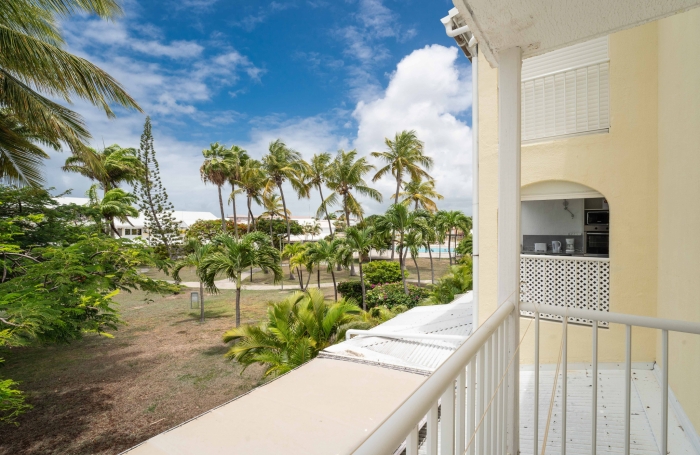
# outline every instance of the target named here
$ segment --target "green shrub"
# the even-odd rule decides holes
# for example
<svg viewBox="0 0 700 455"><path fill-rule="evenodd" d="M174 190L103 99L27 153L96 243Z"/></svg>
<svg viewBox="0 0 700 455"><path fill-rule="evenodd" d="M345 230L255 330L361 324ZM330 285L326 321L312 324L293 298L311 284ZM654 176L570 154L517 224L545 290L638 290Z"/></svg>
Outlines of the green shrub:
<svg viewBox="0 0 700 455"><path fill-rule="evenodd" d="M362 266L365 282L374 285L397 282L401 281L401 274L399 262L389 261L374 261ZM406 271L406 276L408 276L408 272Z"/></svg>
<svg viewBox="0 0 700 455"><path fill-rule="evenodd" d="M402 283L391 283L382 285L370 285L371 289L366 292L366 303L368 309L379 306L385 306L390 309L402 305L408 308L413 308L430 295L427 289L411 285L407 286L409 292L407 296L404 292Z"/></svg>
<svg viewBox="0 0 700 455"><path fill-rule="evenodd" d="M457 294L462 294L472 289L472 262L471 257L465 255L460 264L451 267L450 272L438 280L438 282L431 288L430 294L429 303L436 304L444 304L452 302Z"/></svg>
<svg viewBox="0 0 700 455"><path fill-rule="evenodd" d="M346 299L353 299L357 302L361 304L362 300L362 290L360 281L346 281L337 283L337 289L340 294Z"/></svg>

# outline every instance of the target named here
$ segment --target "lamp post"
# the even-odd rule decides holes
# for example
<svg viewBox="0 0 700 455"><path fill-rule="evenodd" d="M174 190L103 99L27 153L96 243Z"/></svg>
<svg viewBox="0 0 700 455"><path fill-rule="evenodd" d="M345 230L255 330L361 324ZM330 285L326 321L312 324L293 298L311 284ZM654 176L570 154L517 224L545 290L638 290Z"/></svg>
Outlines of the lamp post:
<svg viewBox="0 0 700 455"><path fill-rule="evenodd" d="M286 234L282 233L284 234L277 234L277 237L279 237L279 243L280 255L282 255L282 236L283 238ZM284 273L282 274L281 285L281 290L284 290Z"/></svg>

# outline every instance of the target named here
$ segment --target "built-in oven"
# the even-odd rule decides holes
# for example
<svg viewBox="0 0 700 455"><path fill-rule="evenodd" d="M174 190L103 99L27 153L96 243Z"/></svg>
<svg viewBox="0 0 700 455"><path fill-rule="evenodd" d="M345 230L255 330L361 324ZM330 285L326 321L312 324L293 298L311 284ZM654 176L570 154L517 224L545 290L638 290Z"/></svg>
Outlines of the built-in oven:
<svg viewBox="0 0 700 455"><path fill-rule="evenodd" d="M593 226L598 225L598 226L605 225L609 225L609 210L586 210L586 216L585 225Z"/></svg>
<svg viewBox="0 0 700 455"><path fill-rule="evenodd" d="M609 256L609 227L604 225L592 226L585 226L584 239L584 254L587 256Z"/></svg>

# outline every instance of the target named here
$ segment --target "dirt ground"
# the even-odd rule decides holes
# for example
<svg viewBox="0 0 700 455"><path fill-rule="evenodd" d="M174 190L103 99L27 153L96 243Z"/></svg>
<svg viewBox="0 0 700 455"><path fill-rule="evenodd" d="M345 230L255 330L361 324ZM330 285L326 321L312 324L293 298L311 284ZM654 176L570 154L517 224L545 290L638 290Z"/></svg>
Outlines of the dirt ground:
<svg viewBox="0 0 700 455"><path fill-rule="evenodd" d="M241 375L241 367L223 358L227 348L221 340L222 333L233 326L233 291L225 291L219 295L206 297L206 323L198 323L199 310L189 308L189 293L165 297L137 293L118 295L123 317L128 322L109 338L92 335L66 346L20 348L0 352L5 359L0 375L19 381L34 408L20 418L18 427L0 426L0 454L116 454L152 436L246 392L262 382L262 367L252 366ZM267 301L283 299L288 294L277 291L243 291L242 318L244 323L258 321L264 314Z"/></svg>

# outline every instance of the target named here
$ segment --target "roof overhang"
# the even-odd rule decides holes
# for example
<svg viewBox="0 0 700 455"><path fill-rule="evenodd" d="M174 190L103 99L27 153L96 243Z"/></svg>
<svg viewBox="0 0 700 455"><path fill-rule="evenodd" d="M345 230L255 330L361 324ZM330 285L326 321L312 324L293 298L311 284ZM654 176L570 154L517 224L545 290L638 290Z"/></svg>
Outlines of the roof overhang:
<svg viewBox="0 0 700 455"><path fill-rule="evenodd" d="M498 67L498 52L511 48L521 47L524 59L656 20L700 6L700 0L524 0L515 2L511 0L452 0L462 19L469 27L479 45L479 49L493 67Z"/></svg>

